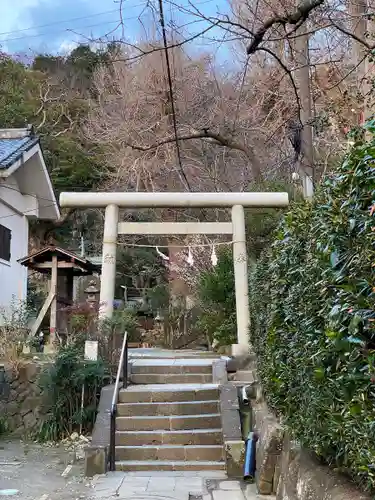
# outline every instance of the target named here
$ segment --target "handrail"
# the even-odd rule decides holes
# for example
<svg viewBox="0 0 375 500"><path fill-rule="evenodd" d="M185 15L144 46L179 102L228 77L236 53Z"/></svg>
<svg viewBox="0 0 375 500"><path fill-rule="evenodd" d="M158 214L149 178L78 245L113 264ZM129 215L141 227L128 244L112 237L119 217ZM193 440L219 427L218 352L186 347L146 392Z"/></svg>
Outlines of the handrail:
<svg viewBox="0 0 375 500"><path fill-rule="evenodd" d="M122 372L123 384L123 388L127 388L128 382L128 336L127 332L125 332L122 346L121 350L119 363L116 378L114 390L112 400L111 406L110 423L110 435L109 458L109 467L110 471L115 471L115 450L116 428L117 404L121 374Z"/></svg>

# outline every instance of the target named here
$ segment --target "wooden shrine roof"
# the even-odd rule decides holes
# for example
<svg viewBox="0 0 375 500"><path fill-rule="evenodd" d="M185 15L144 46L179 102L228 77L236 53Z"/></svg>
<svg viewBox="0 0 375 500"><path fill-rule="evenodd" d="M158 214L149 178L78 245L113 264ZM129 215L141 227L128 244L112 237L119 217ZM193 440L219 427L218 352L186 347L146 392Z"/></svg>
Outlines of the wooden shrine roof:
<svg viewBox="0 0 375 500"><path fill-rule="evenodd" d="M59 271L63 270L65 274L72 274L75 276L90 275L94 273L100 273L101 266L93 263L89 260L63 248L52 245L48 245L42 249L34 252L25 257L18 260L19 263L33 270L43 273L50 273L52 266L52 257L56 255Z"/></svg>

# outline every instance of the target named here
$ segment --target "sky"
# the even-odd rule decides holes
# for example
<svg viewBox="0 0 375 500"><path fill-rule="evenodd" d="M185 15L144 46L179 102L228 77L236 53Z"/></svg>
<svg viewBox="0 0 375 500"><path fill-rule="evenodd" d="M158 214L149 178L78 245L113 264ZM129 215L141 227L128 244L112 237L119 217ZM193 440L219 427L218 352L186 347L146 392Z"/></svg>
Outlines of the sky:
<svg viewBox="0 0 375 500"><path fill-rule="evenodd" d="M38 53L61 54L67 53L81 41L86 42L94 39L124 36L127 41L135 44L147 37L147 33L152 35L155 29L154 19L158 20L149 8L145 10L146 0L124 0L123 6L124 29L118 28L120 17L118 0L14 0L2 5L0 20L0 51L12 54L33 56ZM195 34L208 26L205 21L197 23L197 18L193 15L181 11L176 4L189 9L189 0L164 0L164 8L167 21L172 20L174 25L183 26L185 38ZM222 34L217 31L192 43L192 50L215 52L220 52L222 58L231 57L225 45L212 42L210 37L222 38ZM194 4L207 16L214 15L218 12L224 13L228 11L228 0L195 0ZM157 0L152 0L156 9L158 4Z"/></svg>

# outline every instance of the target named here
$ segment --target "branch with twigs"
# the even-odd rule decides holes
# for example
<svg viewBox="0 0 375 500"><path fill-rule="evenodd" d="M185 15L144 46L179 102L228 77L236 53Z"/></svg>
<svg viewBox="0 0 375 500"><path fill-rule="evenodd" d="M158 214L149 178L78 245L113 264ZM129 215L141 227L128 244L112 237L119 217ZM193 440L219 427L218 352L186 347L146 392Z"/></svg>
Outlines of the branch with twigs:
<svg viewBox="0 0 375 500"><path fill-rule="evenodd" d="M207 140L221 146L236 150L242 152L249 159L253 173L255 179L260 180L262 179L261 167L255 153L254 149L241 143L217 133L212 132L205 128L202 132L198 131L194 133L178 137L178 141L186 141L200 139ZM170 137L147 146L143 146L129 143L125 145L135 150L145 152L157 149L159 147L171 143L175 141L175 137Z"/></svg>
<svg viewBox="0 0 375 500"><path fill-rule="evenodd" d="M56 229L61 228L78 210L74 208L72 209L64 209L61 214L61 216L58 220L54 221L38 221L37 226L33 228L32 234L34 238L36 237L39 241L41 245L51 244L55 243L55 234Z"/></svg>
<svg viewBox="0 0 375 500"><path fill-rule="evenodd" d="M294 26L293 30L287 34L287 36L296 31L308 18L311 12L323 4L325 0L305 0L298 5L295 11L284 16L280 16L276 15L266 20L263 24L253 35L253 40L247 48L247 54L249 55L255 53L258 49L268 31L275 25L285 26L289 24Z"/></svg>
<svg viewBox="0 0 375 500"><path fill-rule="evenodd" d="M328 18L330 21L332 26L345 35L351 38L357 42L361 44L370 51L373 51L375 48L375 44L371 44L365 39L361 38L354 33L354 32L346 30L344 27L338 24L329 16Z"/></svg>
<svg viewBox="0 0 375 500"><path fill-rule="evenodd" d="M288 68L283 62L278 55L269 49L265 47L259 47L259 49L257 49L267 53L273 57L278 63L290 79L295 97L296 98L298 113L298 118L301 123L300 111L301 109L301 103L297 87L291 72Z"/></svg>
<svg viewBox="0 0 375 500"><path fill-rule="evenodd" d="M44 86L40 86L39 91L40 101L41 103L38 109L34 115L38 117L42 113L42 119L38 125L37 124L36 130L39 131L45 124L47 117L47 112L45 108L48 103L56 102L60 100L62 96L56 97L50 97L49 94L51 90L51 85L47 81L47 86L44 91Z"/></svg>
<svg viewBox="0 0 375 500"><path fill-rule="evenodd" d="M77 123L69 114L69 110L66 102L68 98L67 92L63 92L58 88L59 95L54 97L49 94L53 91L54 84L47 80L44 85L39 88L40 105L37 111L35 113L36 118L41 114L41 120L36 127L36 131L42 131L46 123L48 112L52 112L58 107L59 111L56 117L50 125L50 135L56 138L71 131L76 127ZM54 131L65 121L69 122L67 126L60 130Z"/></svg>

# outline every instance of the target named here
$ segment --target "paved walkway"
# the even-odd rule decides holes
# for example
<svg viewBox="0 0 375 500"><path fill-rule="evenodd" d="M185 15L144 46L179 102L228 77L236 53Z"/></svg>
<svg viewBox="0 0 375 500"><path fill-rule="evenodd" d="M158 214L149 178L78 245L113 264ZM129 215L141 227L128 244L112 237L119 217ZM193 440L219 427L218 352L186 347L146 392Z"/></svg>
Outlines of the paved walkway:
<svg viewBox="0 0 375 500"><path fill-rule="evenodd" d="M242 483L238 481L228 480L224 472L208 471L206 472L130 472L124 473L116 472L95 478L92 483L94 499L99 500L115 497L121 500L247 500L271 500L275 497L257 495L255 485Z"/></svg>
<svg viewBox="0 0 375 500"><path fill-rule="evenodd" d="M0 441L0 500L68 500L89 499L92 492L89 479L83 477L83 460L78 461L74 461L74 452L65 450L63 446L48 446L32 443ZM66 476L63 471L69 471Z"/></svg>
<svg viewBox="0 0 375 500"><path fill-rule="evenodd" d="M65 451L62 447L51 447L19 442L1 442L0 447L0 500L149 500L273 500L273 497L256 495L255 485L247 485L238 481L228 480L224 471L188 472L121 472L109 473L104 476L98 476L91 480L83 477L83 464L81 460L75 463L70 452ZM6 490L15 490L15 494L10 496Z"/></svg>

